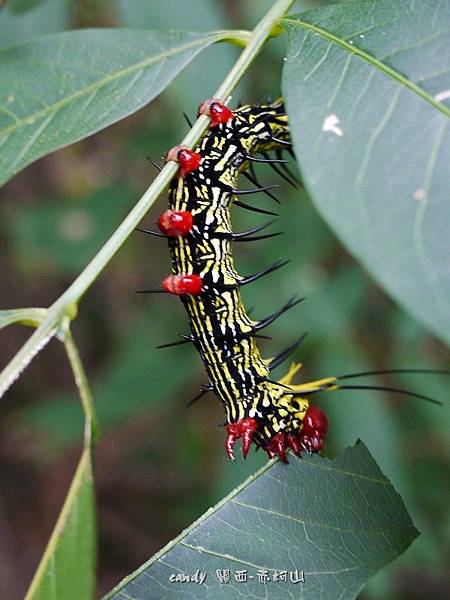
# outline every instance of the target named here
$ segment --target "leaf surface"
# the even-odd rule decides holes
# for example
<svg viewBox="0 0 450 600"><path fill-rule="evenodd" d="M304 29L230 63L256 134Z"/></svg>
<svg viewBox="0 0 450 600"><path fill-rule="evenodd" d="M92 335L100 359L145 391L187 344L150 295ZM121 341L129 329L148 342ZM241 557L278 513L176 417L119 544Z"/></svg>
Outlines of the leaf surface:
<svg viewBox="0 0 450 600"><path fill-rule="evenodd" d="M64 146L86 137L134 112L148 103L165 89L172 80L201 50L227 36L226 32L216 33L161 32L124 29L99 30L94 29L58 33L0 51L0 185L34 160Z"/></svg>
<svg viewBox="0 0 450 600"><path fill-rule="evenodd" d="M70 488L54 530L35 576L24 600L89 600L94 597L95 582L96 550L95 516L94 495L90 451L87 447L83 452Z"/></svg>
<svg viewBox="0 0 450 600"><path fill-rule="evenodd" d="M440 0L415 1L358 0L304 13L284 21L289 37L289 48L283 74L283 86L296 152L305 181L315 204L328 223L350 250L367 268L388 293L444 340L450 342L450 237L448 233L450 221L449 191L450 187L450 3Z"/></svg>
<svg viewBox="0 0 450 600"><path fill-rule="evenodd" d="M406 549L417 534L400 497L378 467L363 443L359 442L332 461L317 455L301 459L290 457L290 464L268 463L113 590L104 600L197 599L262 598L278 600L354 599L372 575ZM204 583L177 583L173 578L184 573L191 575L207 574ZM219 583L215 570L230 571L229 583ZM238 571L247 571L247 582L236 581ZM277 572L287 571L287 581L275 581ZM292 581L301 577L304 571L304 583ZM259 578L269 578L264 584Z"/></svg>

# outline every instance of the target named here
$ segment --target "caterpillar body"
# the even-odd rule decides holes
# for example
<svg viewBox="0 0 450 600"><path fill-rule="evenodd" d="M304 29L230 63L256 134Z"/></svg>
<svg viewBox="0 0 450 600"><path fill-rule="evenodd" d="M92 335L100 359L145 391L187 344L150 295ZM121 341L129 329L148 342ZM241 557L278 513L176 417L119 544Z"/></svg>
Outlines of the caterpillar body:
<svg viewBox="0 0 450 600"><path fill-rule="evenodd" d="M213 100L202 104L201 111L211 116L211 127L195 151L177 146L169 152L168 159L178 160L180 167L178 175L172 182L169 193L169 209L157 220L161 231L168 236L172 263L172 274L164 280L163 287L167 292L179 294L189 316L192 341L200 353L210 380L210 387L220 399L226 414L226 448L230 458L234 458L233 447L237 438L242 438L242 450L245 458L252 441L266 449L270 457L277 454L285 461L285 448L289 446L298 454L302 448L315 452L321 448L326 430L326 416L316 407L310 411L306 420L308 435L299 436L304 426L309 404L302 391L314 390L325 382L313 383L308 386L288 386L293 373L279 382L270 380L270 369L274 359L262 359L256 341L257 332L273 321L281 310L263 321L253 321L246 312L241 298L240 287L260 276L245 278L236 273L231 251L234 235L231 225L230 207L238 199L237 180L240 173L247 169L254 154L284 147L291 142L282 100L256 106L245 106L233 111ZM291 300L282 310L286 310L299 301ZM266 271L278 268L278 262Z"/></svg>
<svg viewBox="0 0 450 600"><path fill-rule="evenodd" d="M167 159L179 162L179 170L169 187L169 208L158 219L160 234L168 238L173 272L162 283L162 289L145 291L162 291L179 295L189 316L191 333L185 340L193 343L200 354L210 381L198 396L212 390L222 402L226 418L226 435L225 446L229 457L234 460L234 444L239 437L242 441L242 454L246 457L252 442L265 449L270 457L278 456L285 462L288 446L298 455L301 451L316 452L321 451L328 424L326 414L317 406L309 404L309 396L320 391L343 389L384 389L432 400L411 392L373 386L355 386L341 385L341 380L377 372L371 372L332 377L301 384L292 384L292 380L302 365L294 363L282 379L273 382L269 372L289 355L299 343L294 344L275 358L262 358L256 342L260 330L301 300L293 299L272 315L261 321L254 321L245 310L240 293L241 287L285 264L279 261L263 271L249 277L243 277L236 272L231 250L236 239L260 239L267 236L252 237L262 226L240 233L234 233L231 226L230 209L233 203L250 209L236 198L244 192L237 189L238 175L247 170L251 161L271 162L266 152L291 147L289 127L282 100L254 106L244 106L233 111L212 98L201 105L200 112L211 117L210 127L197 148L192 150L178 145L168 152ZM266 159L254 157L261 152Z"/></svg>

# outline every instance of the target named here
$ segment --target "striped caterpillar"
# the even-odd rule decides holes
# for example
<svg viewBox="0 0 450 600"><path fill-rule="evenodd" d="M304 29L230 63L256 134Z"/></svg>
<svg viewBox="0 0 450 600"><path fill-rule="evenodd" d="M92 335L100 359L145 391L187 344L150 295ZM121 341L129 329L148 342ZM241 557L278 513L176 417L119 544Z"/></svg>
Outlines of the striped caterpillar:
<svg viewBox="0 0 450 600"><path fill-rule="evenodd" d="M178 175L171 182L169 193L169 208L157 219L161 233L145 231L168 238L173 272L162 283L162 289L143 292L164 292L179 295L189 316L191 333L182 340L165 346L192 342L200 354L210 381L194 400L212 390L222 402L226 418L226 450L230 459L234 460L234 445L239 437L242 441L242 455L246 457L252 442L266 450L270 458L277 455L285 462L288 446L298 455L301 451L316 452L321 451L328 424L325 412L308 402L309 395L326 390L349 389L388 389L369 386L343 386L339 382L344 379L375 372L326 378L302 384L292 384L292 379L302 365L294 363L282 379L273 382L269 373L294 351L304 336L276 357L267 359L262 358L256 342L261 330L301 300L294 298L273 314L261 321L251 320L242 303L240 288L283 265L282 260L254 275L243 277L236 272L231 252L233 241L260 239L273 235L253 236L267 225L234 234L231 227L230 208L233 204L259 212L274 214L248 206L237 199L240 195L254 191L268 191L268 187L239 191L236 186L239 175L247 170L251 162L271 162L278 171L277 163L284 163L280 150L291 148L290 132L282 100L254 106L244 106L234 111L212 98L201 105L200 113L210 116L210 128L195 151L183 146L175 146L166 157L179 163ZM266 152L277 150L278 158L270 158ZM428 399L412 392L391 390ZM259 153L266 158L254 157Z"/></svg>

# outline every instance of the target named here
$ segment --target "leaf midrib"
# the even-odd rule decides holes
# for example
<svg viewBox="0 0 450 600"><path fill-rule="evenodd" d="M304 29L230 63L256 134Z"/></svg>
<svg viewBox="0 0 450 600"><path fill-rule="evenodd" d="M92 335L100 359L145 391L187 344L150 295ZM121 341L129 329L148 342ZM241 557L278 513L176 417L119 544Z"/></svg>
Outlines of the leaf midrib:
<svg viewBox="0 0 450 600"><path fill-rule="evenodd" d="M0 130L0 136L9 135L15 130L27 125L34 125L40 118L56 112L73 101L82 97L112 82L136 71L144 68L156 62L161 61L191 48L202 45L209 39L214 40L218 40L222 38L224 34L215 33L160 53L138 62L96 81L91 84L40 110L23 117L10 126ZM33 119L33 123L29 122Z"/></svg>
<svg viewBox="0 0 450 600"><path fill-rule="evenodd" d="M450 109L443 104L437 101L421 87L385 63L374 56L356 46L355 44L351 45L345 40L328 31L307 22L297 19L284 18L282 22L314 32L325 39L338 45L347 51L361 58L386 75L413 92L427 102L446 116L450 118Z"/></svg>

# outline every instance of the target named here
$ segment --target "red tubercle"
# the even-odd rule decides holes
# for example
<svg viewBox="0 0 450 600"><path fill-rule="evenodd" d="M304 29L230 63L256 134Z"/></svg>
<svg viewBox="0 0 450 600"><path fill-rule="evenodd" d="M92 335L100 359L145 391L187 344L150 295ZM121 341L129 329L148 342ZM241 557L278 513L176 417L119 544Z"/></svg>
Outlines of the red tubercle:
<svg viewBox="0 0 450 600"><path fill-rule="evenodd" d="M283 462L288 463L286 455L286 437L284 432L280 432L275 434L265 446L264 448L268 454L270 459L278 455Z"/></svg>
<svg viewBox="0 0 450 600"><path fill-rule="evenodd" d="M226 427L227 436L226 434L225 445L226 451L230 459L234 461L235 460L234 453L234 446L238 438L242 438L242 454L244 459L246 458L252 442L253 434L257 428L257 422L255 418L246 417L248 418L243 418L236 422L227 424Z"/></svg>
<svg viewBox="0 0 450 600"><path fill-rule="evenodd" d="M189 173L198 169L202 158L200 153L196 152L184 145L178 145L170 149L166 156L166 161L176 161L180 166L178 175L183 177Z"/></svg>
<svg viewBox="0 0 450 600"><path fill-rule="evenodd" d="M157 222L158 226L162 233L169 237L183 237L187 235L191 232L193 224L193 217L191 212L187 211L173 211L169 209L160 215Z"/></svg>
<svg viewBox="0 0 450 600"><path fill-rule="evenodd" d="M301 445L299 439L296 434L290 433L286 435L286 440L287 444L297 456L300 456L301 449Z"/></svg>
<svg viewBox="0 0 450 600"><path fill-rule="evenodd" d="M226 106L215 98L211 98L206 100L200 105L198 113L204 115L209 116L211 120L210 124L210 128L215 127L220 124L228 121L234 117L233 111Z"/></svg>
<svg viewBox="0 0 450 600"><path fill-rule="evenodd" d="M194 274L186 274L182 275L170 275L163 280L162 285L163 288L166 292L177 295L198 295L202 292L203 281L201 276Z"/></svg>
<svg viewBox="0 0 450 600"><path fill-rule="evenodd" d="M300 436L300 444L303 450L310 452L319 452L323 447L324 443L324 439L328 430L328 418L324 411L316 405L310 405L307 409L303 423L303 427Z"/></svg>
<svg viewBox="0 0 450 600"><path fill-rule="evenodd" d="M311 453L318 453L323 447L325 438L328 428L328 419L325 413L318 406L310 405L307 409L303 423L303 427L299 435L292 433L278 432L263 446L270 459L278 456L283 462L288 463L286 455L286 448L289 447L299 457L302 450Z"/></svg>

